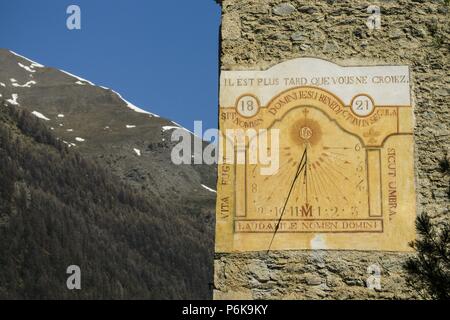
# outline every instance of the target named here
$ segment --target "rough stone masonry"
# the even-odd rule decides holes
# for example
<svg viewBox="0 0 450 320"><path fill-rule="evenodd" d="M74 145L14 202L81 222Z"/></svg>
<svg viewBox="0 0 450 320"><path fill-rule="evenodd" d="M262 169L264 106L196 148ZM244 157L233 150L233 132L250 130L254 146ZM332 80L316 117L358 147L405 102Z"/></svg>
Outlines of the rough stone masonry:
<svg viewBox="0 0 450 320"><path fill-rule="evenodd" d="M412 87L415 112L415 154L417 205L417 212L427 212L437 220L449 218L449 178L439 173L439 161L450 154L450 114L449 110L450 90L449 57L449 1L404 0L396 1L373 1L251 0L222 0L223 14L221 40L221 70L261 70L286 60L305 56L323 58L342 65L367 64L401 64L410 65L413 79ZM328 251L285 251L281 252L255 252L236 254L215 254L214 298L219 299L405 299L422 297L407 285L402 265L408 255L392 252ZM379 6L381 11L381 29L370 30L366 25L368 17L367 7L372 4ZM381 289L368 289L366 281L370 275L368 268L374 264L379 265L381 273Z"/></svg>

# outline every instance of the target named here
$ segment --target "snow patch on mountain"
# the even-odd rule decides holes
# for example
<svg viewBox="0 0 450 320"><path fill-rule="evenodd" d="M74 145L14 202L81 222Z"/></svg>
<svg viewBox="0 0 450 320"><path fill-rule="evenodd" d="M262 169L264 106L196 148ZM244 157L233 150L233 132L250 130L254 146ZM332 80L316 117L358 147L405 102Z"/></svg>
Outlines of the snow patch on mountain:
<svg viewBox="0 0 450 320"><path fill-rule="evenodd" d="M64 142L67 146L68 145L69 148L74 147L76 147L76 144L74 143L70 143L66 141L63 140L63 144Z"/></svg>
<svg viewBox="0 0 450 320"><path fill-rule="evenodd" d="M30 66L27 66L19 62L18 65L22 68L26 70L26 71L31 73L35 73L37 71L33 68L38 67L38 66L32 63Z"/></svg>
<svg viewBox="0 0 450 320"><path fill-rule="evenodd" d="M85 139L78 137L76 137L75 140L79 142L85 142Z"/></svg>
<svg viewBox="0 0 450 320"><path fill-rule="evenodd" d="M176 126L163 126L162 129L163 132L171 130L181 129L184 130L193 135L196 137L196 135L191 131L183 127L179 124L173 121L170 122Z"/></svg>
<svg viewBox="0 0 450 320"><path fill-rule="evenodd" d="M29 67L36 68L43 68L46 66L43 66L43 65L36 62L30 59L18 54L15 52L11 50L9 50L11 53L17 56L30 62L31 64L31 66Z"/></svg>
<svg viewBox="0 0 450 320"><path fill-rule="evenodd" d="M126 125L127 130L128 129L135 128L137 127L134 125Z"/></svg>
<svg viewBox="0 0 450 320"><path fill-rule="evenodd" d="M136 112L140 113L147 114L153 117L159 118L160 116L144 110L136 106L122 97L119 93L111 89L104 87L105 89L110 90L115 94L123 101L126 103L127 107L131 109Z"/></svg>
<svg viewBox="0 0 450 320"><path fill-rule="evenodd" d="M139 156L141 156L141 151L139 149L135 148L133 149L135 153Z"/></svg>
<svg viewBox="0 0 450 320"><path fill-rule="evenodd" d="M191 131L182 126L176 122L175 121L171 121L171 123L175 125L177 129L178 128L182 129L188 132L196 137L200 139L200 138ZM168 126L166 127L168 128L172 128L174 127Z"/></svg>
<svg viewBox="0 0 450 320"><path fill-rule="evenodd" d="M0 81L0 86L5 87L6 87L5 83L1 82Z"/></svg>
<svg viewBox="0 0 450 320"><path fill-rule="evenodd" d="M78 80L76 83L81 82L84 84L85 83L87 83L93 86L95 86L95 84L88 80L87 80L75 75L68 72L60 69L60 71Z"/></svg>
<svg viewBox="0 0 450 320"><path fill-rule="evenodd" d="M64 114L58 114L57 117L60 118L64 118L65 117Z"/></svg>
<svg viewBox="0 0 450 320"><path fill-rule="evenodd" d="M8 102L13 105L19 106L19 103L17 102L18 96L19 98L18 94L12 94L12 98L7 100L7 102Z"/></svg>
<svg viewBox="0 0 450 320"><path fill-rule="evenodd" d="M162 129L163 132L170 130L182 129L178 126L163 126Z"/></svg>
<svg viewBox="0 0 450 320"><path fill-rule="evenodd" d="M36 111L33 111L32 114L41 119L46 121L50 121L50 119L45 116L41 113Z"/></svg>
<svg viewBox="0 0 450 320"><path fill-rule="evenodd" d="M35 81L29 81L26 83L22 85L21 85L15 81L16 82L12 82L12 86L14 87L31 88L31 86L37 84L37 82ZM12 78L11 80L13 80Z"/></svg>

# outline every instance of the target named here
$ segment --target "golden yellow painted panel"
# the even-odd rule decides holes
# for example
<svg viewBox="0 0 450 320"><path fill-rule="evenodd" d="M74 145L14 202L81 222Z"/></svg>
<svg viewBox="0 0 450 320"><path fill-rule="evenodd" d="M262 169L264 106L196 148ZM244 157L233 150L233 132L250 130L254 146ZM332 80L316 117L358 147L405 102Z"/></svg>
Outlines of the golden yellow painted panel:
<svg viewBox="0 0 450 320"><path fill-rule="evenodd" d="M409 68L402 66L343 67L320 59L302 58L283 63L265 71L226 71L221 74L220 127L222 133L218 185L216 235L216 252L260 251L299 249L336 249L409 251L408 242L414 239L415 201L414 176L413 113L410 96Z"/></svg>

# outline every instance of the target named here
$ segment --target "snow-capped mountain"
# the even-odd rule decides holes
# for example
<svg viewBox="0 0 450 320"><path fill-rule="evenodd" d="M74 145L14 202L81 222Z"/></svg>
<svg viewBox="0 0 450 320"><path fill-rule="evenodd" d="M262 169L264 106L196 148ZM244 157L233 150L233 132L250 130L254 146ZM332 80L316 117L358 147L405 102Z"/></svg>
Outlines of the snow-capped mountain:
<svg viewBox="0 0 450 320"><path fill-rule="evenodd" d="M111 167L119 176L165 197L173 195L188 199L203 198L214 203L215 175L215 168L202 165L196 166L175 166L170 160L172 131L180 126L176 123L144 110L132 104L114 90L96 85L90 81L64 71L42 65L12 51L0 49L0 96L11 104L27 109L43 121L67 145L92 158L100 159Z"/></svg>

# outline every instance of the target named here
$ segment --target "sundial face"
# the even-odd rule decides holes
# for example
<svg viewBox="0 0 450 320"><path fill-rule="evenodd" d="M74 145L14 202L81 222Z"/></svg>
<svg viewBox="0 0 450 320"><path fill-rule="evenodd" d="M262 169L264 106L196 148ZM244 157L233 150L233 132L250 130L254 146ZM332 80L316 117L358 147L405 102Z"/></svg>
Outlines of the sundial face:
<svg viewBox="0 0 450 320"><path fill-rule="evenodd" d="M290 186L289 182L294 178L299 166L304 165L304 169L295 184L290 198L284 212L284 219L341 218L356 218L360 213L368 211L366 157L365 152L358 138L342 130L336 123L332 121L320 110L311 106L299 106L291 110L281 121L274 124L272 128L277 128L284 139L280 139L280 164L278 172L272 175L262 175L259 164L247 165L247 177L245 185L247 196L247 214L255 219L264 218L270 218L277 219L282 211Z"/></svg>
<svg viewBox="0 0 450 320"><path fill-rule="evenodd" d="M216 250L220 252L261 251L299 249L343 249L408 251L408 242L414 238L415 203L413 154L412 117L408 67L342 67L320 59L304 58L286 62L264 71L223 72L221 79L221 97L220 130L239 130L247 136L244 144L221 143L222 155L233 154L233 161L227 158L219 167ZM269 163L255 158L255 148L272 156L272 160L277 163L276 170L267 170ZM274 132L279 139L266 138Z"/></svg>

